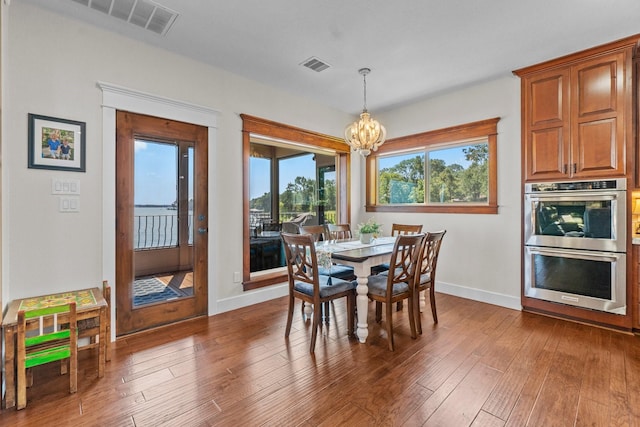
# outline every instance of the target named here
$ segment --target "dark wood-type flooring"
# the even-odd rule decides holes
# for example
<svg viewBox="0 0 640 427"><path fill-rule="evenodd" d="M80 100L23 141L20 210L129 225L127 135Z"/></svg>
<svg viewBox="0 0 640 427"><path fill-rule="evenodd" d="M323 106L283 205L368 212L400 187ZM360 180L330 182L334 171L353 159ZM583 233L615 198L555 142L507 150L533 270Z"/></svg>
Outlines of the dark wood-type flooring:
<svg viewBox="0 0 640 427"><path fill-rule="evenodd" d="M0 426L50 425L97 426L337 426L420 426L640 426L640 337L438 294L439 324L434 326L428 309L423 315L423 335L414 340L409 337L407 310L395 312L396 352L388 351L384 328L370 320L370 340L364 345L345 335L344 302L336 302L329 326L324 326L313 355L308 354L310 326L302 320L300 306L296 307L291 337L284 340L287 300L282 298L207 318L201 318L117 340L103 379L96 379L96 355L90 351L81 353L77 395L69 395L67 378L58 376L56 368L35 368L33 388L28 390L28 408L3 410L0 414Z"/></svg>

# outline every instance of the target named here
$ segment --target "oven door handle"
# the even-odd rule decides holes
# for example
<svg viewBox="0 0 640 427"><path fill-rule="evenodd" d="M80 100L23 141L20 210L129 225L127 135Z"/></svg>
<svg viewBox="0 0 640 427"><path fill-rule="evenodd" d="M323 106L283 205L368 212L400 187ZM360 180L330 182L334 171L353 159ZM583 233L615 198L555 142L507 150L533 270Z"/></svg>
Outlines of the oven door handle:
<svg viewBox="0 0 640 427"><path fill-rule="evenodd" d="M526 199L535 202L546 201L550 200L559 201L568 201L577 200L582 201L586 200L599 201L611 201L620 199L623 195L623 192L609 193L580 192L582 193L562 193L530 194L526 194Z"/></svg>
<svg viewBox="0 0 640 427"><path fill-rule="evenodd" d="M619 260L624 253L603 252L599 251L576 250L556 248L536 247L528 246L528 252L533 255L552 256L556 256L560 255L569 258L584 259L596 261L600 261L615 262Z"/></svg>

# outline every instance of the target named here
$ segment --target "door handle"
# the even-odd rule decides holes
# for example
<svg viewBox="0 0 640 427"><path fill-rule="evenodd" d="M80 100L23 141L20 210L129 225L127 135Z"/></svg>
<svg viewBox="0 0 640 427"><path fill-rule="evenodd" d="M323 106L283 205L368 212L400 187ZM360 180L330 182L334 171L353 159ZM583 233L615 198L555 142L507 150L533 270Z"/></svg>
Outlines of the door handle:
<svg viewBox="0 0 640 427"><path fill-rule="evenodd" d="M200 234L204 234L208 232L208 228L198 228L198 233Z"/></svg>

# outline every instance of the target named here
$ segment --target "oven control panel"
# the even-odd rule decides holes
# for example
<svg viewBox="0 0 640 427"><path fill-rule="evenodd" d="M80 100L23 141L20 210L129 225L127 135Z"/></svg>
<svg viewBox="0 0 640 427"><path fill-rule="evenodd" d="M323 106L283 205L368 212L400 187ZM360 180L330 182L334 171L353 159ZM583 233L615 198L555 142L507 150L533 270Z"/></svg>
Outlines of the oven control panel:
<svg viewBox="0 0 640 427"><path fill-rule="evenodd" d="M557 182L531 183L525 184L525 193L545 192L554 191L577 191L610 190L626 190L626 179L622 178L618 179L589 181L571 181Z"/></svg>

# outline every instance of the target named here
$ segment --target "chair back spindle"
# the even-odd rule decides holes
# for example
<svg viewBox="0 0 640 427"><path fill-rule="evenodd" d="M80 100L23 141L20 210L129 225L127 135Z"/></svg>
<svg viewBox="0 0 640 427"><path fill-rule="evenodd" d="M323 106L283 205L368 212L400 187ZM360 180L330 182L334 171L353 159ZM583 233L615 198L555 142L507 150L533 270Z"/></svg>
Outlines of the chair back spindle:
<svg viewBox="0 0 640 427"><path fill-rule="evenodd" d="M330 239L334 240L351 239L352 235L350 224L328 224L327 226L330 235Z"/></svg>

